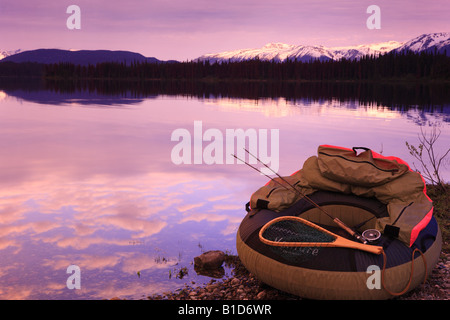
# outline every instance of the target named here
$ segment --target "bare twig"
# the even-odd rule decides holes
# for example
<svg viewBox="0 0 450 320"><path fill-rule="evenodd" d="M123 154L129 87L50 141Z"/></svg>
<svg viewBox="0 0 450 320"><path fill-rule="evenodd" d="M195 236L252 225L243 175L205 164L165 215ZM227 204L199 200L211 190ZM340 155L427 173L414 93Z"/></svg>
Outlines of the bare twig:
<svg viewBox="0 0 450 320"><path fill-rule="evenodd" d="M441 132L435 123L432 128L431 132L428 136L421 126L421 132L418 136L420 144L416 147L406 142L406 145L411 155L420 162L421 170L418 170L415 166L415 170L421 173L424 178L430 183L439 187L444 193L446 190L446 185L440 173L441 166L444 160L450 152L450 148L447 149L442 156L436 154L435 149L435 144L440 136ZM426 152L424 156L424 148Z"/></svg>

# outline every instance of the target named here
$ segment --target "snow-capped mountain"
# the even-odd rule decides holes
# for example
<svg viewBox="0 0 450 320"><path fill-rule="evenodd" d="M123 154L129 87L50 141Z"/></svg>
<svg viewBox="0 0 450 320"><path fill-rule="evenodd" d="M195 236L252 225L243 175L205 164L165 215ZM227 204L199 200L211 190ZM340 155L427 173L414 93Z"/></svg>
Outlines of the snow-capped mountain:
<svg viewBox="0 0 450 320"><path fill-rule="evenodd" d="M434 50L434 46L441 52L450 46L450 33L434 33L432 34L425 34L406 42L391 41L387 42L354 46L338 47L327 47L319 45L315 46L307 45L292 45L281 43L269 43L261 48L249 49L244 49L213 54L207 54L200 57L196 60L202 61L209 60L210 62L233 61L242 61L254 59L267 60L273 60L279 62L285 61L287 59L307 62L313 60L318 59L322 61L330 60L349 59L359 59L365 55L373 55L377 56L395 50L411 50L417 52L425 50ZM447 51L450 56L450 49Z"/></svg>
<svg viewBox="0 0 450 320"><path fill-rule="evenodd" d="M443 53L446 48L447 50L447 55L450 55L450 31L445 33L439 33L423 34L405 43L401 46L395 49L396 52L411 51L415 52L428 51L433 51L436 49L439 53Z"/></svg>
<svg viewBox="0 0 450 320"><path fill-rule="evenodd" d="M17 54L21 52L21 49L17 49L19 50L14 50L10 51L0 50L0 60L9 56Z"/></svg>
<svg viewBox="0 0 450 320"><path fill-rule="evenodd" d="M281 43L270 43L260 48L231 51L214 54L206 54L197 59L201 61L208 60L211 62L218 62L226 60L235 61L241 61L259 58L261 60L273 60L279 62L289 59L308 62L307 61L318 59L321 60L338 60L342 58L351 59L358 59L365 55L370 54L378 55L392 50L402 45L403 43L392 41L375 44L348 47L332 47L304 45L292 45Z"/></svg>

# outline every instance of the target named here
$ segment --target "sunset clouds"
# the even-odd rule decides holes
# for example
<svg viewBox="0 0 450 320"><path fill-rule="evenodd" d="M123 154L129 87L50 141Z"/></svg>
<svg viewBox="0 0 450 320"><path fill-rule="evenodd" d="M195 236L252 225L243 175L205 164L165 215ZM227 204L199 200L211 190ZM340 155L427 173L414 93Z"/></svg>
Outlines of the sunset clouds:
<svg viewBox="0 0 450 320"><path fill-rule="evenodd" d="M430 2L416 1L349 1L345 0L331 1L295 0L273 1L240 0L222 1L194 0L186 1L182 0L164 1L160 0L144 1L140 0L118 1L59 1L40 0L31 2L23 0L3 0L0 6L0 48L5 50L47 48L76 49L109 49L134 51L161 59L193 59L203 54L243 48L259 47L269 42L283 42L291 44L318 44L330 46L363 44L390 40L405 41L424 33L449 31L448 17L450 13L448 3L444 0ZM381 8L381 30L368 30L366 26L367 14L365 9L374 3ZM81 8L81 30L68 30L65 23L69 16L65 10L74 3Z"/></svg>

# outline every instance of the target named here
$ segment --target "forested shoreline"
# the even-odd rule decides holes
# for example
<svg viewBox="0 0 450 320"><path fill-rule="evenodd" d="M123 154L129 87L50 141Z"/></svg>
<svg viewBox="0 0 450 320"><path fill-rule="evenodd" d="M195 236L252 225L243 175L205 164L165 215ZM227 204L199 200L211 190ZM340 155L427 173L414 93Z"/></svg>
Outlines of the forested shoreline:
<svg viewBox="0 0 450 320"><path fill-rule="evenodd" d="M237 80L250 81L382 81L386 80L405 81L432 80L445 81L450 80L450 58L444 54L432 53L416 53L410 52L396 53L392 52L377 57L370 55L357 60L350 60L342 59L338 61L330 60L326 61L314 60L307 62L288 60L284 62L266 61L257 59L239 62L225 61L218 63L211 63L207 61L190 61L174 63L128 62L113 62L84 65L77 65L69 63L42 64L32 63L23 63L19 64L8 62L0 63L0 76L7 77L40 77L53 80L64 79L106 79L129 80L182 80L233 81Z"/></svg>

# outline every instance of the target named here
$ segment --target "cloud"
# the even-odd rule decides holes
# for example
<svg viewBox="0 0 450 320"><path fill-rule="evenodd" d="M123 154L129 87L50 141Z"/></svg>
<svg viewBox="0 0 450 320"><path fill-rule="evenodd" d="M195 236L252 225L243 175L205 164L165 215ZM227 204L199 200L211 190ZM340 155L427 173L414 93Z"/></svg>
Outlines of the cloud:
<svg viewBox="0 0 450 320"><path fill-rule="evenodd" d="M82 250L86 249L92 245L99 245L97 244L106 245L112 245L110 244L119 245L127 245L127 242L123 240L114 240L106 239L102 237L80 237L76 236L70 237L65 236L63 237L58 236L54 238L43 238L42 241L47 242L51 242L55 243L58 247L63 248L68 248L70 247L78 250Z"/></svg>
<svg viewBox="0 0 450 320"><path fill-rule="evenodd" d="M358 2L346 0L333 1L301 0L266 1L244 0L217 1L211 0L175 0L169 1L159 0L145 1L137 0L99 1L77 0L77 4L81 9L81 30L69 31L66 26L66 20L69 16L65 9L72 3L41 0L31 2L24 0L3 0L0 9L0 27L2 31L2 47L9 50L27 47L31 49L38 47L100 49L125 49L164 59L193 59L205 53L251 47L259 47L268 42L284 42L292 44L321 44L327 46L350 45L388 40L402 41L417 36L421 33L447 31L450 8L444 0L428 2L395 1L379 0L376 4L380 6L382 11L382 29L375 32L368 32L365 23L367 17L366 8L373 3L369 1ZM331 39L343 39L338 43L334 43ZM386 39L386 35L393 35L394 38Z"/></svg>
<svg viewBox="0 0 450 320"><path fill-rule="evenodd" d="M227 216L222 214L208 213L194 213L182 218L177 222L180 223L180 224L191 221L199 222L203 220L205 220L209 222L215 222L227 220L228 218Z"/></svg>
<svg viewBox="0 0 450 320"><path fill-rule="evenodd" d="M213 205L213 210L216 211L241 211L245 208L241 205L237 204L230 204L222 203L224 204L219 204Z"/></svg>
<svg viewBox="0 0 450 320"><path fill-rule="evenodd" d="M178 211L183 212L189 211L193 209L200 208L200 207L204 206L205 203L203 202L201 203L187 204L178 206L177 209Z"/></svg>
<svg viewBox="0 0 450 320"><path fill-rule="evenodd" d="M206 200L208 200L208 202L213 202L223 200L229 198L230 196L229 194L225 194L223 195L219 195L210 197Z"/></svg>
<svg viewBox="0 0 450 320"><path fill-rule="evenodd" d="M11 246L15 246L17 247L21 245L15 240L10 239L6 237L0 237L0 250L6 249L7 248ZM0 273L1 275L1 270Z"/></svg>
<svg viewBox="0 0 450 320"><path fill-rule="evenodd" d="M145 255L146 256L141 255L137 255L133 253L126 253L122 254L123 258L121 269L124 272L128 274L136 274L137 271L144 271L152 269L164 269L168 268L168 263L170 265L177 261L176 258L167 257L165 263L158 262L158 260L151 256Z"/></svg>

